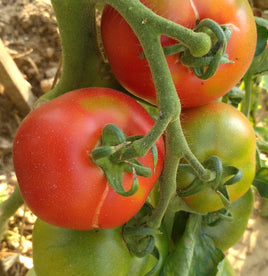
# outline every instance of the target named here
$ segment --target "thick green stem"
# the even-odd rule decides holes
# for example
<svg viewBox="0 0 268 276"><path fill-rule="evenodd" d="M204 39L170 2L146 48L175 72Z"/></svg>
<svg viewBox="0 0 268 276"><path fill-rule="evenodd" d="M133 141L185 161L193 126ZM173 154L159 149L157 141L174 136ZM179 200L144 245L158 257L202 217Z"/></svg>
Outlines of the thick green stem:
<svg viewBox="0 0 268 276"><path fill-rule="evenodd" d="M7 224L9 217L13 215L16 211L24 202L21 195L18 185L17 184L14 191L11 195L7 200L0 204L0 237L1 237L6 229Z"/></svg>
<svg viewBox="0 0 268 276"><path fill-rule="evenodd" d="M157 15L137 0L107 0L106 2L118 10L120 14L124 17L138 37L143 48L144 54L149 64L156 89L157 97L157 102L160 112L159 117L151 131L143 138L134 142L131 146L127 148L125 152L122 156L122 159L129 159L145 155L159 137L163 134L170 122L179 119L181 108L180 102L165 57L160 40L160 36L164 34L168 35L180 41L189 47L190 51L194 51L194 45L198 45L198 49L206 48L202 55L210 51L211 43L209 36L204 33L195 33L194 31L177 24ZM190 160L194 159L188 147L186 146L185 155ZM197 162L194 162L199 167L203 166ZM182 131L180 128L180 136L183 137ZM186 141L184 144L187 145Z"/></svg>
<svg viewBox="0 0 268 276"><path fill-rule="evenodd" d="M117 82L104 63L100 52L96 29L96 15L95 17L96 8L95 8L97 0L64 0L51 0L53 7L56 16L60 34L62 49L63 68L59 83L49 92L44 95L39 101L52 99L64 93L75 89L95 86L110 87L118 86Z"/></svg>
<svg viewBox="0 0 268 276"><path fill-rule="evenodd" d="M166 34L179 40L186 34L194 32L185 28L160 17L145 7L137 0L107 0L106 2L110 4L117 9L130 25L137 36L143 48L144 54L149 64L156 89L157 97L157 102L160 112L159 117L151 131L141 139L136 141L129 146L121 157L123 159L129 159L145 155L152 146L162 134L166 131L166 149L165 162L163 172L160 178L160 187L161 193L159 202L148 222L148 226L156 228L160 227L162 220L169 204L170 200L176 193L176 178L179 161L181 157L185 157L190 164L193 165L201 179L210 179L210 174L195 157L190 150L187 143L181 128L180 119L181 105L166 60L160 41L160 35ZM210 48L210 42L207 50L207 52ZM192 47L193 41L190 43Z"/></svg>
<svg viewBox="0 0 268 276"><path fill-rule="evenodd" d="M161 192L159 201L148 223L149 226L155 228L159 228L172 198L176 195L176 183L177 171L179 162L182 157L187 158L187 160L193 167L197 172L201 179L207 180L211 178L211 172L205 169L192 153L189 148L181 129L180 119L172 122L168 125L166 132L166 152L165 157L164 168L161 176L159 180L160 190ZM184 204L177 207L181 210L193 211L188 207Z"/></svg>
<svg viewBox="0 0 268 276"><path fill-rule="evenodd" d="M160 198L158 204L154 210L152 215L147 223L149 227L155 228L159 228L170 201L172 197L176 195L176 182L177 170L180 159L179 152L180 152L179 145L177 140L174 136L174 126L176 130L177 121L170 123L167 129L166 140L166 149L164 167L162 174L159 179L160 191Z"/></svg>
<svg viewBox="0 0 268 276"><path fill-rule="evenodd" d="M251 105L251 99L252 81L252 75L250 73L246 73L244 77L245 91L245 97L244 101L242 105L242 111L246 117L250 117L249 116Z"/></svg>
<svg viewBox="0 0 268 276"><path fill-rule="evenodd" d="M178 39L181 33L189 32L189 29L183 27L158 16L149 9L148 9L138 1L128 0L125 1L121 0L107 0L106 2L115 7L128 22L131 26L138 37L143 48L145 56L150 66L152 75L156 89L157 95L157 103L160 110L160 114L159 117L151 131L143 138L134 142L130 147L128 147L122 157L122 159L129 159L145 155L155 142L163 133L170 122L178 119L180 114L181 108L179 99L172 79L160 41L160 37L163 32L167 34L175 34L174 29L178 31L176 34ZM167 27L159 27L162 25ZM191 29L190 33L194 33Z"/></svg>
<svg viewBox="0 0 268 276"><path fill-rule="evenodd" d="M157 32L160 34L164 34L179 41L190 50L191 54L196 57L200 57L208 53L211 47L211 40L208 34L195 32L192 30L168 20L162 17L157 15L148 8L143 5L139 0L106 0L105 2L109 4L115 8L126 20L131 26L134 31L139 38L139 33L143 30L148 26L155 32Z"/></svg>
<svg viewBox="0 0 268 276"><path fill-rule="evenodd" d="M199 57L208 53L211 47L210 37L204 33L197 33L157 15L137 0L107 0L106 2L118 10L130 25L136 34L143 48L144 54L149 64L156 89L157 97L157 104L160 111L158 119L149 133L127 147L121 159L132 159L146 154L162 134L166 131L167 140L165 162L163 173L160 178L161 192L161 198L149 222L155 228L159 227L172 197L176 192L176 177L179 160L182 156L193 166L202 179L207 179L211 176L198 161L189 149L181 128L180 119L181 105L166 60L160 41L161 35L166 35L175 39L188 48L193 56ZM95 5L98 0L67 0L63 1L57 0L52 0L59 27L62 42L63 58L63 71L60 81L55 88L44 97L50 99L70 90L90 86L110 86L113 81L109 80L105 83L102 73L103 64L98 49L95 21Z"/></svg>

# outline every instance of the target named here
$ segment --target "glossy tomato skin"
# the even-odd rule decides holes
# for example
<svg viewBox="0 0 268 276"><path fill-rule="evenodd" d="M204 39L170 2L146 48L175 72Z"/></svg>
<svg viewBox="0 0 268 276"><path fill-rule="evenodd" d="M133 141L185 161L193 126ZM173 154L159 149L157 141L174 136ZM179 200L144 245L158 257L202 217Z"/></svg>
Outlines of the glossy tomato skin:
<svg viewBox="0 0 268 276"><path fill-rule="evenodd" d="M93 275L104 276L108 275L115 276L143 276L153 268L156 263L156 258L151 255L141 258L137 258L129 252L121 236L121 227L103 230L97 229L89 231L81 231L57 227L46 223L38 219L34 226L33 235L33 259L35 271L38 276L48 276L46 275L61 276L65 275L72 276L88 276ZM164 233L156 236L156 244L160 251L164 260L168 250L168 238ZM158 273L153 273L154 276L158 275Z"/></svg>
<svg viewBox="0 0 268 276"><path fill-rule="evenodd" d="M246 193L252 183L255 174L256 144L255 133L248 119L239 111L230 105L220 102L212 102L206 105L186 109L182 112L181 117L182 128L188 143L194 155L202 162L212 156L218 156L222 161L223 165L234 166L240 169L243 174L243 178L238 182L233 185L228 186L228 191L232 202L236 200ZM220 209L224 207L219 197L212 188L207 188L196 194L183 198L191 207L201 212L212 212ZM177 185L178 189L184 189L189 186L193 179L192 175L183 171L179 171L177 175Z"/></svg>
<svg viewBox="0 0 268 276"><path fill-rule="evenodd" d="M101 170L90 159L89 154L96 145L101 136L103 127L107 124L115 124L128 136L146 134L152 127L154 122L145 110L133 99L119 92L110 89L100 88L89 88L69 92L53 100L42 105L29 114L21 124L14 140L13 154L15 169L23 198L34 213L43 220L54 225L81 230L86 230L94 228L112 228L121 225L135 215L142 206L158 178L162 168L163 160L163 143L162 138L157 142L158 154L158 161L154 173L148 178L138 177L140 186L137 193L129 197L124 197L116 194L107 181ZM138 159L144 165L153 170L153 158L150 150L146 156ZM126 172L123 177L124 188L128 190L133 180L133 175Z"/></svg>
<svg viewBox="0 0 268 276"><path fill-rule="evenodd" d="M218 98L229 91L242 77L248 69L254 55L256 43L256 28L254 18L250 7L247 0L200 0L196 1L182 0L167 0L163 1L155 0L141 0L142 3L151 9L157 14L193 30L197 21L206 18L211 18L221 25L226 24L232 29L232 36L228 43L226 52L233 63L225 64L220 65L215 75L207 80L198 79L189 69L178 62L178 54L168 56L167 60L172 77L183 107L191 107L207 103ZM133 94L150 102L156 105L156 94L150 70L146 59L141 59L140 56L143 51L139 41L130 27L118 12L110 6L106 5L103 11L101 27L104 48L113 72L122 85ZM161 39L162 46L167 46L177 42L163 35Z"/></svg>
<svg viewBox="0 0 268 276"><path fill-rule="evenodd" d="M232 216L232 221L224 220L223 219L216 224L212 225L203 224L202 230L206 234L212 238L214 242L215 246L223 251L226 251L238 242L246 229L248 222L250 216L253 210L254 198L254 194L251 188L244 195L230 205L229 211Z"/></svg>

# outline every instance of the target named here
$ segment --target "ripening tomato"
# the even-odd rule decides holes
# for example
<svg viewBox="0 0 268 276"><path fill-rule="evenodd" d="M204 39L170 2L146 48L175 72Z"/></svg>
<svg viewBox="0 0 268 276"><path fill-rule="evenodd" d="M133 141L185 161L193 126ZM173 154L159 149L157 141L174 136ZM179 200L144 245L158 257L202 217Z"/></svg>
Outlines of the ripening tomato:
<svg viewBox="0 0 268 276"><path fill-rule="evenodd" d="M254 179L255 173L256 151L256 141L254 129L246 117L239 111L230 105L220 102L212 102L206 105L185 109L181 115L182 128L190 148L201 163L212 156L217 156L221 159L224 166L236 166L243 174L241 180L232 185L226 186L230 197L231 202L235 201L247 192ZM214 188L208 187L203 190L193 195L183 198L192 208L201 212L212 212L220 209L224 207L223 203ZM182 190L190 186L193 180L194 176L187 172L179 170L177 176L177 186L178 190Z"/></svg>
<svg viewBox="0 0 268 276"><path fill-rule="evenodd" d="M108 124L115 124L123 131L126 136L144 135L154 126L154 121L146 111L135 100L124 94L110 89L100 88L88 88L70 92L42 105L29 114L20 125L14 140L13 154L15 169L23 198L33 212L43 220L54 225L72 229L85 230L95 228L112 228L123 224L136 214L143 204L158 178L162 169L163 161L163 142L161 137L156 144L158 151L158 160L155 169L153 155L150 150L144 157L137 159L141 164L151 169L153 174L149 177L138 176L139 188L135 194L129 197L125 197L118 194L113 190L103 172L91 159L89 155L99 142L104 126ZM123 185L126 190L130 189L133 179L132 173L126 172L123 176Z"/></svg>
<svg viewBox="0 0 268 276"><path fill-rule="evenodd" d="M196 1L184 0L167 0L163 1L155 0L141 0L142 3L161 16L191 29L195 28L199 21L209 18L221 25L226 25L231 28L232 34L227 46L226 52L232 63L224 64L220 65L215 75L207 80L202 80L196 77L192 71L181 63L179 54L170 55L166 57L169 68L176 88L183 107L191 107L207 103L218 98L229 91L242 77L247 70L253 58L256 44L256 26L252 11L247 0L200 0ZM106 5L103 11L101 25L102 38L105 51L110 65L115 75L119 81L129 92L154 104L156 103L156 93L149 66L146 60L141 58L143 50L138 39L131 28L120 14L110 6ZM175 40L163 35L161 41L163 47L178 43Z"/></svg>

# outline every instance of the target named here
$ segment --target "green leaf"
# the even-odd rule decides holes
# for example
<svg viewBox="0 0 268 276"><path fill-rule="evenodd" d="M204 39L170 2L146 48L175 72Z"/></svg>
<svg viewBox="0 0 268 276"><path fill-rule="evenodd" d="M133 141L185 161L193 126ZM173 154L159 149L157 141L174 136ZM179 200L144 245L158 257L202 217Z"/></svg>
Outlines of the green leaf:
<svg viewBox="0 0 268 276"><path fill-rule="evenodd" d="M257 44L255 54L255 56L257 56L262 53L265 49L267 44L268 34L268 21L263 18L257 17L255 17L256 24L257 28Z"/></svg>
<svg viewBox="0 0 268 276"><path fill-rule="evenodd" d="M259 55L254 58L252 63L247 73L248 74L252 75L250 76L255 76L259 75L260 76L268 73L268 49L266 49Z"/></svg>
<svg viewBox="0 0 268 276"><path fill-rule="evenodd" d="M222 251L216 248L211 238L209 238L206 234L202 233L201 226L201 221L202 217L199 215L191 214L188 219L184 234L183 235L176 245L174 250L168 257L166 262L160 275L163 276L174 276L178 275L183 276L213 276L217 274L218 270L218 264L224 259L224 255Z"/></svg>
<svg viewBox="0 0 268 276"><path fill-rule="evenodd" d="M268 199L268 168L263 168L259 170L258 171L255 176L255 178L253 182L253 184L258 190L261 196Z"/></svg>

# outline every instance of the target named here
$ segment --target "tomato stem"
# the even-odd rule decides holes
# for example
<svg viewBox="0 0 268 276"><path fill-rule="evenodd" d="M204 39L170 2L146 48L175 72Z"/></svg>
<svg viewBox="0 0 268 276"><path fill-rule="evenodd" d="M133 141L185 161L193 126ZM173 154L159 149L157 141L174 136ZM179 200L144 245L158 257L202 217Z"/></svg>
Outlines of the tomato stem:
<svg viewBox="0 0 268 276"><path fill-rule="evenodd" d="M189 148L181 129L180 121L177 120L170 123L167 128L166 133L166 151L164 164L164 168L159 180L160 190L160 198L158 203L151 216L148 221L149 227L159 228L164 217L171 202L171 199L175 196L177 187L176 183L177 171L180 160L182 157L186 159L193 168L198 176L202 179L206 181L213 179L211 171L205 169L192 153ZM181 210L185 210L189 211L193 213L194 211L190 208L186 208L187 206L179 204L177 207Z"/></svg>
<svg viewBox="0 0 268 276"><path fill-rule="evenodd" d="M245 91L245 96L244 100L242 104L242 111L247 118L249 117L249 113L250 113L252 93L251 94L252 88L252 75L248 72L247 72L244 77Z"/></svg>
<svg viewBox="0 0 268 276"><path fill-rule="evenodd" d="M137 0L107 0L106 2L118 10L130 25L136 34L143 48L144 54L149 64L156 89L157 97L157 104L160 111L159 116L155 124L149 133L142 138L132 143L121 156L122 160L144 156L161 135L166 131L166 149L165 162L163 172L160 178L160 187L161 193L159 202L148 222L148 226L159 228L172 196L176 194L176 178L179 161L183 157L191 164L199 177L204 180L212 179L211 172L205 169L192 153L183 134L180 121L181 104L169 70L160 40L161 34L166 34L181 41L180 39L186 39L181 43L186 44L187 39L189 47L198 44L199 49L204 48L200 45L206 44L206 50L199 55L205 54L210 50L211 42L206 40L209 35L202 33L197 33L159 16L154 13ZM189 50L198 56L194 49Z"/></svg>
<svg viewBox="0 0 268 276"><path fill-rule="evenodd" d="M151 10L145 6L138 0L106 0L105 2L113 7L120 12L120 13L126 20L129 23L136 34L140 33L148 27L152 29L154 33L158 33L160 35L166 35L178 41L189 49L192 55L196 57L200 57L208 53L211 47L211 40L208 34L201 32L196 32L191 29L185 27L167 19L156 14Z"/></svg>
<svg viewBox="0 0 268 276"><path fill-rule="evenodd" d="M98 86L107 87L119 87L118 83L110 72L110 70L104 62L100 51L99 46L96 23L96 6L97 0L83 0L79 1L75 0L67 0L63 1L57 0L51 0L52 5L57 19L62 47L62 58L63 62L62 73L59 81L54 88L39 99L38 103L52 99L66 92L81 88Z"/></svg>
<svg viewBox="0 0 268 276"><path fill-rule="evenodd" d="M24 202L18 185L17 186L16 184L15 189L11 196L6 200L0 204L0 238L1 238L5 231L7 227L7 224L9 219Z"/></svg>

